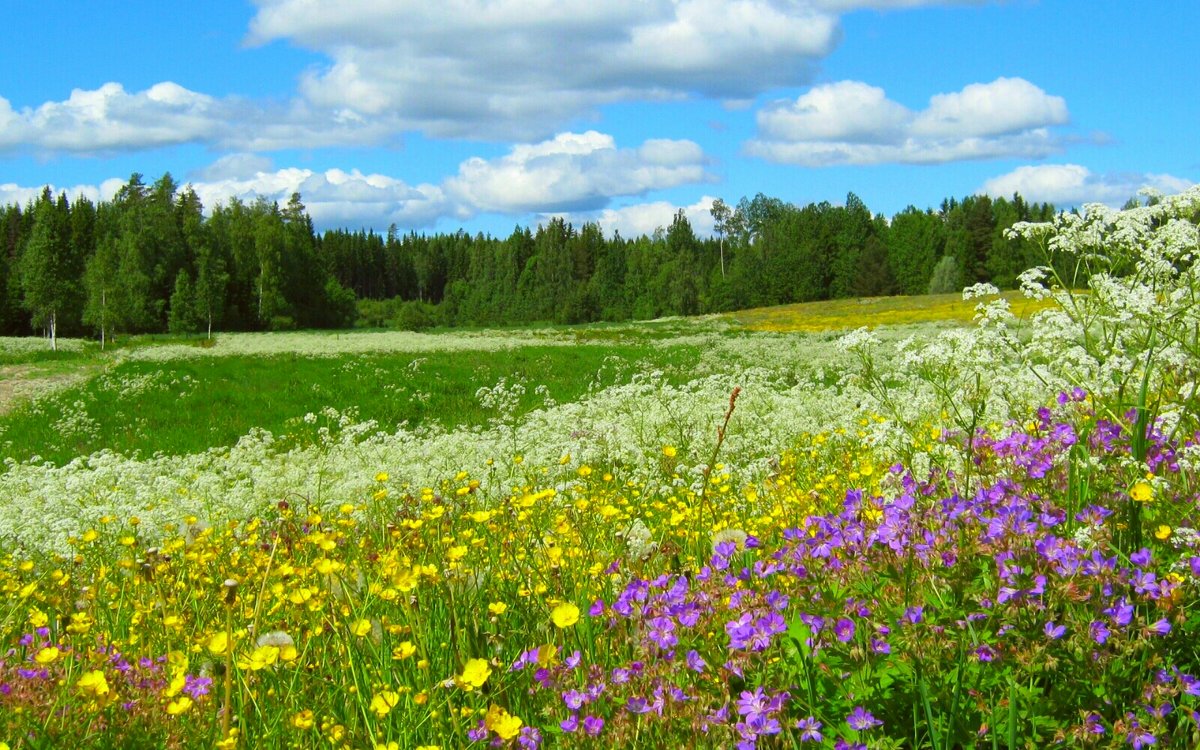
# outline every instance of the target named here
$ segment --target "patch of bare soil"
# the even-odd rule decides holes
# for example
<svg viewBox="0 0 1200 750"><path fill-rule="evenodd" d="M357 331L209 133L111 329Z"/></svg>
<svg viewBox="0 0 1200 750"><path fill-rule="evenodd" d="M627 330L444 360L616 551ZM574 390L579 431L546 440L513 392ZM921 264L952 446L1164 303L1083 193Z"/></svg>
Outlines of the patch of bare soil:
<svg viewBox="0 0 1200 750"><path fill-rule="evenodd" d="M35 365L25 364L0 366L0 415L7 413L17 405L42 393L62 388L85 379L91 373L88 368L70 372L51 372Z"/></svg>

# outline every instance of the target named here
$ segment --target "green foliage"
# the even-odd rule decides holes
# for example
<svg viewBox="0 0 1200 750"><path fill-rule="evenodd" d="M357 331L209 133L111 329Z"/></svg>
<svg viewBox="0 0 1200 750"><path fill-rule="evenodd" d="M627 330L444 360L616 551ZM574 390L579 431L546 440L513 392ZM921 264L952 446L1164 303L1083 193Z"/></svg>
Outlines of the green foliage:
<svg viewBox="0 0 1200 750"><path fill-rule="evenodd" d="M963 288L962 273L956 258L951 255L944 255L934 268L928 286L927 294L944 294L958 291Z"/></svg>
<svg viewBox="0 0 1200 750"><path fill-rule="evenodd" d="M282 206L262 198L248 205L237 199L205 209L195 191L165 174L148 186L136 172L111 200L98 204L45 193L24 211L16 205L0 208L0 335L48 330L47 279L63 278L67 293L55 293L54 320L58 331L72 335L91 330L107 341L115 333L152 333L173 330L251 330L353 326L362 300L400 300L388 313L364 307L373 326L393 326L402 302L417 301L435 306L435 312L408 318L407 326L428 317L439 325L478 326L540 322L573 323L655 318L838 298L925 293L937 258L954 255L967 281L988 279L1007 288L1038 253L1033 243L1004 234L1012 223L1050 218L1052 207L1011 200L974 197L943 202L940 212L907 209L889 220L872 214L855 194L848 194L844 207L823 203L799 207L761 193L732 205L718 199L712 205L715 237L699 237L683 211L653 234L636 238L606 237L598 223L576 226L557 216L534 230L517 226L506 239L456 233L428 235L337 230L317 234L299 193ZM189 274L192 301L187 322L171 312L179 273Z"/></svg>
<svg viewBox="0 0 1200 750"><path fill-rule="evenodd" d="M190 275L186 270L181 270L177 276L174 290L170 299L168 326L170 333L181 334L193 333L199 330L201 322L196 309L196 294Z"/></svg>

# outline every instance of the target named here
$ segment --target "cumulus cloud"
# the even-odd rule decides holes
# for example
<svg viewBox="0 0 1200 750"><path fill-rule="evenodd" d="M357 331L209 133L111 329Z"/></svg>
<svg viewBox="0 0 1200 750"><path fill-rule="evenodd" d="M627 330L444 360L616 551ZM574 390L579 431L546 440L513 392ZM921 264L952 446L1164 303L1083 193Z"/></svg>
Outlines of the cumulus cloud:
<svg viewBox="0 0 1200 750"><path fill-rule="evenodd" d="M1097 174L1079 164L1057 164L1023 166L1003 175L987 180L977 193L1005 197L1018 193L1028 200L1038 202L1047 202L1060 206L1077 206L1092 202L1120 206L1145 186L1167 194L1180 193L1195 184L1190 180L1166 174L1138 173L1115 173Z"/></svg>
<svg viewBox="0 0 1200 750"><path fill-rule="evenodd" d="M446 181L446 189L461 203L475 210L503 213L585 211L604 207L613 197L640 195L648 192L711 179L705 170L705 156L698 145L688 140L648 140L636 149L619 149L611 136L594 131L582 133L564 133L542 143L515 146L508 155L492 160L473 158L462 163L456 176Z"/></svg>
<svg viewBox="0 0 1200 750"><path fill-rule="evenodd" d="M669 228L677 212L682 209L696 235L703 237L712 236L714 232L713 220L710 211L714 198L706 195L693 204L682 206L666 201L656 201L603 209L599 211L558 214L577 225L589 222L598 222L606 236L616 232L627 238L653 234L656 230Z"/></svg>
<svg viewBox="0 0 1200 750"><path fill-rule="evenodd" d="M118 180L107 180L99 186L89 185L80 185L59 187L52 184L36 187L21 186L14 183L6 183L0 184L0 205L17 205L23 207L27 204L38 199L45 188L49 187L52 195L56 196L65 193L71 202L83 197L94 203L112 198L122 182Z"/></svg>
<svg viewBox="0 0 1200 750"><path fill-rule="evenodd" d="M915 112L888 98L883 89L860 82L846 81L815 87L793 101L778 101L758 111L758 136L746 145L747 153L770 161L804 166L857 165L887 163L932 164L963 160L1011 157L1041 158L1062 149L1062 142L1049 128L1066 124L1070 118L1065 101L1020 78L999 78L989 83L974 83L957 92L933 95L926 109Z"/></svg>
<svg viewBox="0 0 1200 750"><path fill-rule="evenodd" d="M13 109L10 102L0 97L0 151L28 148L55 153L99 153L136 150L190 143L251 150L373 143L385 140L393 129L393 124L382 120L368 121L344 111L320 110L299 99L280 104L261 104L235 97L215 98L166 81L139 92L127 92L120 83L110 82L92 90L76 89L63 101L49 101L35 108Z"/></svg>
<svg viewBox="0 0 1200 750"><path fill-rule="evenodd" d="M322 171L295 167L275 168L269 159L246 153L229 154L188 176L192 187L207 208L236 198L249 203L261 198L284 204L293 192L299 192L315 223L322 226L385 227L392 223L407 228L430 227L443 218L462 221L482 213L517 215L601 211L617 199L641 196L653 191L713 180L705 170L708 159L692 141L651 139L634 148L619 148L611 136L591 130L582 133L563 133L543 142L513 146L506 155L491 159L471 158L461 163L457 173L438 182L412 185L394 176L335 168ZM35 199L43 189L0 184L0 204ZM113 179L99 187L81 186L67 190L69 194L84 194L93 200L111 198L124 181Z"/></svg>
<svg viewBox="0 0 1200 750"><path fill-rule="evenodd" d="M697 95L732 100L750 98L774 87L808 83L816 64L833 50L841 36L837 15L808 2L785 0L626 0L598 3L591 0L455 0L449 3L361 0L257 0L258 10L249 27L251 44L282 40L325 54L330 63L301 77L301 92L316 107L350 109L369 116L393 116L405 127L438 136L509 137L525 140L540 137L559 123L615 101L659 100Z"/></svg>
<svg viewBox="0 0 1200 750"><path fill-rule="evenodd" d="M321 172L293 167L267 171L258 171L237 176L230 172L226 162L224 178L192 181L191 185L206 207L228 202L233 197L249 203L261 197L281 204L286 203L292 193L299 192L315 223L325 227L339 225L385 227L392 223L407 227L432 226L440 217L456 215L441 188L431 184L409 185L401 180L385 175L332 169Z"/></svg>

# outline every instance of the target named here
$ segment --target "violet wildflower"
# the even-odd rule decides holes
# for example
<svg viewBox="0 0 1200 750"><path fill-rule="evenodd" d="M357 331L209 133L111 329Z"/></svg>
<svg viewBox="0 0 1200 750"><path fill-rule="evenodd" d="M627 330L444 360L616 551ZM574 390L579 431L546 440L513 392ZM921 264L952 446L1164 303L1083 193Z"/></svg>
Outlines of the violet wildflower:
<svg viewBox="0 0 1200 750"><path fill-rule="evenodd" d="M583 706L586 701L585 695L576 690L572 689L563 693L562 697L566 707L572 711L577 711Z"/></svg>
<svg viewBox="0 0 1200 750"><path fill-rule="evenodd" d="M1147 631L1152 634L1162 636L1164 636L1170 633L1172 628L1166 618L1160 618L1159 620L1147 626Z"/></svg>
<svg viewBox="0 0 1200 750"><path fill-rule="evenodd" d="M686 663L689 668L698 673L703 673L707 666L707 664L697 651L693 649L688 652L686 656Z"/></svg>
<svg viewBox="0 0 1200 750"><path fill-rule="evenodd" d="M583 722L584 732L589 736L594 737L598 736L601 732L605 723L603 718L588 715Z"/></svg>
<svg viewBox="0 0 1200 750"><path fill-rule="evenodd" d="M1053 621L1047 621L1044 626L1045 636L1051 640L1056 640L1062 638L1066 632L1066 626L1058 625Z"/></svg>
<svg viewBox="0 0 1200 750"><path fill-rule="evenodd" d="M649 712L650 708L646 699L641 697L630 697L627 701L625 707L628 712L636 714L643 714Z"/></svg>
<svg viewBox="0 0 1200 750"><path fill-rule="evenodd" d="M1085 719L1084 728L1087 733L1097 735L1101 735L1105 733L1105 727L1103 726L1101 717L1097 714L1093 712L1088 714Z"/></svg>
<svg viewBox="0 0 1200 750"><path fill-rule="evenodd" d="M799 720L794 727L800 731L800 742L814 742L818 743L822 742L824 738L820 731L823 724L812 716Z"/></svg>
<svg viewBox="0 0 1200 750"><path fill-rule="evenodd" d="M521 728L518 738L518 745L527 750L535 750L541 746L542 740L542 736L541 732L538 728L530 726L525 726Z"/></svg>
<svg viewBox="0 0 1200 750"><path fill-rule="evenodd" d="M865 731L875 727L881 726L883 722L878 720L868 711L861 706L856 706L847 718L847 722L850 727L856 731Z"/></svg>
<svg viewBox="0 0 1200 750"><path fill-rule="evenodd" d="M844 643L850 641L854 636L855 630L855 626L853 621L847 618L839 618L835 623L833 627L836 639Z"/></svg>
<svg viewBox="0 0 1200 750"><path fill-rule="evenodd" d="M578 714L573 713L567 718L560 722L560 727L564 733L574 733L579 727L579 719Z"/></svg>

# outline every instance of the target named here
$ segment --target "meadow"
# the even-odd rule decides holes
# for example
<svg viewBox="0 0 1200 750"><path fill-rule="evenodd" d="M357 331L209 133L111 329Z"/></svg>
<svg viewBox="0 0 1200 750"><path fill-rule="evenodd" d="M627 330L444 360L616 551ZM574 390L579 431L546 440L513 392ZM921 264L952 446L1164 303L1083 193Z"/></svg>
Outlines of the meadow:
<svg viewBox="0 0 1200 750"><path fill-rule="evenodd" d="M71 341L53 355L24 340L0 339L0 372L32 384L0 397L0 749L65 747L376 748L542 747L887 748L1195 747L1200 740L1200 479L1200 320L1196 225L1200 190L1118 213L1102 207L1013 230L1042 243L1047 265L1023 274L1019 296L978 285L955 297L868 300L633 324L481 331L228 334L200 340L123 341L110 351ZM1086 270L1087 289L1071 289L1051 268Z"/></svg>

